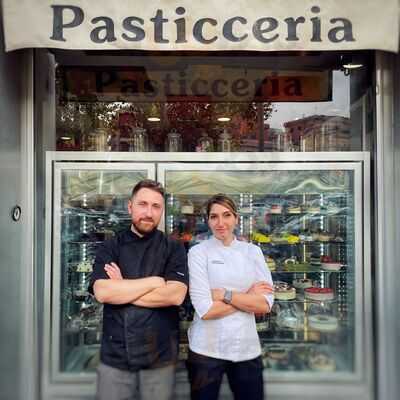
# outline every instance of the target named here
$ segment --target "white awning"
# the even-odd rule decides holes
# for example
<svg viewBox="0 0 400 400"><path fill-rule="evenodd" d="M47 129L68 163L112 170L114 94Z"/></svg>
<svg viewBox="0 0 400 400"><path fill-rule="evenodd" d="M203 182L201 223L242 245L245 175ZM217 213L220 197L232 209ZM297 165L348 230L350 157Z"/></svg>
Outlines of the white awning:
<svg viewBox="0 0 400 400"><path fill-rule="evenodd" d="M142 0L67 0L63 1L47 0L2 0L6 51L34 47L91 50L113 50L122 49L151 50L188 50L211 51L227 50L292 51L377 49L398 52L399 24L398 0L206 0L198 1L188 0L160 0L156 1Z"/></svg>

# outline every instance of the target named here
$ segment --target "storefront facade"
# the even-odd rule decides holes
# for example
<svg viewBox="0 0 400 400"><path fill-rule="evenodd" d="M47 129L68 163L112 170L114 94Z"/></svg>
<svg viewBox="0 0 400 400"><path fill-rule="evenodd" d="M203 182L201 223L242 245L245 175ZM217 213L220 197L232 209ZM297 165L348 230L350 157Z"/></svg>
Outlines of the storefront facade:
<svg viewBox="0 0 400 400"><path fill-rule="evenodd" d="M14 304L3 311L12 324L1 339L14 341L19 354L6 347L12 378L4 382L5 399L18 387L20 398L49 399L93 399L100 331L101 307L85 292L95 246L126 225L125 200L132 185L144 176L159 180L167 187L167 206L162 228L189 247L208 236L202 217L202 206L207 196L222 191L231 194L240 206L239 236L260 246L276 281L297 286L295 299L279 298L271 317L257 320L263 351L268 397L277 399L304 398L397 398L396 320L395 314L396 267L399 220L395 199L400 190L396 108L396 56L379 50L397 51L397 23L395 40L387 40L388 32L378 29L370 42L364 42L371 16L367 12L362 23L356 12L328 8L324 3L266 11L233 9L228 17L210 7L193 11L185 4L141 11L86 9L80 4L50 5L19 25L8 18L14 7L6 2L3 9L7 48L43 47L2 54L4 87L14 101L4 100L4 109L17 108L4 118L21 139L12 141L2 127L2 137L10 150L1 155L9 166L5 187L10 179L20 180L20 190L2 200L9 210L14 204L22 207L21 219L17 207L5 219L4 244L9 237L28 244L15 260L15 248L3 248L7 259L17 265L3 289ZM181 309L181 363L177 378L177 399L188 399L188 386L183 362L187 348L186 330L193 313L189 303ZM311 299L302 292L301 282L324 288L330 298ZM5 85L11 73L21 78L19 86ZM34 42L16 28L24 23ZM371 13L380 9L370 1L363 6ZM37 27L48 22L49 15L48 36ZM383 15L389 21L393 12ZM13 308L20 310L16 320Z"/></svg>

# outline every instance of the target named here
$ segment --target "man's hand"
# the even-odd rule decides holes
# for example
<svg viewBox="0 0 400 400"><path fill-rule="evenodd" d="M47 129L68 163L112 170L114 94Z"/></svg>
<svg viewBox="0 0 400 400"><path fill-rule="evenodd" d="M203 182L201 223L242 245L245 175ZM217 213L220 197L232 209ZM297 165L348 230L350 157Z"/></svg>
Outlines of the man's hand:
<svg viewBox="0 0 400 400"><path fill-rule="evenodd" d="M248 289L247 293L250 294L258 294L265 295L272 294L274 291L273 286L272 286L268 283L264 281L260 281L255 283Z"/></svg>
<svg viewBox="0 0 400 400"><path fill-rule="evenodd" d="M116 263L112 262L109 264L105 264L105 266L104 268L107 274L110 279L121 280L123 279L120 269Z"/></svg>
<svg viewBox="0 0 400 400"><path fill-rule="evenodd" d="M213 301L223 301L223 300L225 293L225 289L221 288L217 288L215 289L211 289L211 293Z"/></svg>
<svg viewBox="0 0 400 400"><path fill-rule="evenodd" d="M109 278L113 280L121 280L125 279L122 276L121 271L117 264L113 262L109 263L111 264L105 264L105 268L104 268ZM166 284L164 278L157 276L152 276L150 277L144 278L148 282L150 283L153 289L164 287Z"/></svg>

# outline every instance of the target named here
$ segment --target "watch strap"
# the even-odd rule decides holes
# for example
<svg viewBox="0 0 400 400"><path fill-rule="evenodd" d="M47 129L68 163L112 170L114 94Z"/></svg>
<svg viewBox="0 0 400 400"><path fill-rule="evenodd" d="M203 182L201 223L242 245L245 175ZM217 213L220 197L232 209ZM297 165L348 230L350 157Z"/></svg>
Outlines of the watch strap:
<svg viewBox="0 0 400 400"><path fill-rule="evenodd" d="M230 290L225 290L224 296L223 298L223 302L226 304L231 304L232 300L232 291Z"/></svg>

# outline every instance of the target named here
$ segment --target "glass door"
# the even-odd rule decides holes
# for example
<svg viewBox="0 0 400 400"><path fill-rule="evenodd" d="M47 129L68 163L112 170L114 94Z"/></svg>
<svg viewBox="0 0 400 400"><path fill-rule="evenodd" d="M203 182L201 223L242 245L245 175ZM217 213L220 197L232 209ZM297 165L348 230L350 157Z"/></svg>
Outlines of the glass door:
<svg viewBox="0 0 400 400"><path fill-rule="evenodd" d="M236 234L239 240L250 241L260 247L265 257L266 266L271 270L275 285L275 303L270 315L257 318L257 328L262 345L264 362L270 380L291 379L314 380L320 377L329 380L356 380L361 370L363 353L362 306L362 208L361 163L245 163L241 164L217 163L201 163L159 164L158 177L165 186L167 192L165 222L166 232L182 242L188 248L210 237L205 217L204 206L207 199L213 194L222 193L229 195L236 201L239 211L239 222ZM186 332L194 312L189 302L181 309L181 359L185 358L187 351L187 341Z"/></svg>
<svg viewBox="0 0 400 400"><path fill-rule="evenodd" d="M141 179L155 177L155 164L87 162L55 162L53 169L54 175L52 240L53 244L52 257L52 273L51 358L53 379L62 381L93 380L93 374L99 361L99 351L101 336L102 307L87 291L91 271L97 246L105 240L113 237L115 233L130 226L130 217L127 211L127 202L134 185Z"/></svg>

